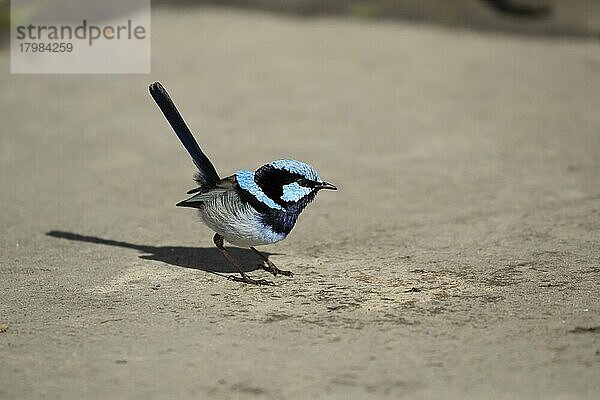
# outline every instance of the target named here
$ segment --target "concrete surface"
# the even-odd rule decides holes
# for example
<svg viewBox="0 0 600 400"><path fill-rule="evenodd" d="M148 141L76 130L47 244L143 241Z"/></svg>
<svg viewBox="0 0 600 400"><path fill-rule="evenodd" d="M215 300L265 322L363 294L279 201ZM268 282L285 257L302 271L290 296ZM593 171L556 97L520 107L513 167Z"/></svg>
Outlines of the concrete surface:
<svg viewBox="0 0 600 400"><path fill-rule="evenodd" d="M10 76L8 48L1 49L0 215L0 390L0 399L306 399L310 398L529 399L597 399L600 392L600 45L592 40L526 38L440 29L410 24L364 22L333 18L306 19L190 7L181 11L162 9L153 18L153 73L149 76ZM230 270L212 246L210 231L201 225L193 211L173 207L192 186L193 166L148 95L145 86L155 79L165 84L222 176L282 157L295 157L313 164L340 191L319 194L286 241L264 248L276 264L297 273L293 278L277 277L275 287L250 287L225 279ZM252 255L237 251L255 277L267 277Z"/></svg>

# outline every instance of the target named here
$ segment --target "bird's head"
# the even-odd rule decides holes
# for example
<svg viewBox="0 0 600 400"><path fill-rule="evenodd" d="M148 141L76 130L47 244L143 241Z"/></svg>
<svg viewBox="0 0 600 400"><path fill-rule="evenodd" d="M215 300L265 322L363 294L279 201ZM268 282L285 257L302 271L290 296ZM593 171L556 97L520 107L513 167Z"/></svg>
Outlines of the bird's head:
<svg viewBox="0 0 600 400"><path fill-rule="evenodd" d="M257 185L268 198L285 210L295 209L300 211L313 200L317 193L322 189L337 190L335 186L322 180L316 170L309 165L301 161L284 159L274 161L259 168L254 174L254 180Z"/></svg>

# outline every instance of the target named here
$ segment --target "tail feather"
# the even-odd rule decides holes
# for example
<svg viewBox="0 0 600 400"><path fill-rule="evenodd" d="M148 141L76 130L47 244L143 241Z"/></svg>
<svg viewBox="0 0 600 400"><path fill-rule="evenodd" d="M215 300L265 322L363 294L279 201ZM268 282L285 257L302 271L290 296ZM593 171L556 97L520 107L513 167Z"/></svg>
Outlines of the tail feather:
<svg viewBox="0 0 600 400"><path fill-rule="evenodd" d="M161 110L177 136L190 155L194 163L198 167L198 172L195 177L196 181L203 189L213 187L220 179L213 165L206 155L203 153L181 115L165 89L158 81L149 86L149 92Z"/></svg>

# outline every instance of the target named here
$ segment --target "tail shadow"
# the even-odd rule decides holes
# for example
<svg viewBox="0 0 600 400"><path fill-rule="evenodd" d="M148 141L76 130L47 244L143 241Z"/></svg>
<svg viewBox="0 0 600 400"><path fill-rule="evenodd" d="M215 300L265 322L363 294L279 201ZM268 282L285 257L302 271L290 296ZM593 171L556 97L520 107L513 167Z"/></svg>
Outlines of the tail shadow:
<svg viewBox="0 0 600 400"><path fill-rule="evenodd" d="M157 246L143 245L107 239L91 236L87 236L69 232L52 230L46 233L47 236L76 241L133 249L143 253L139 258L150 260L160 261L175 266L200 270L220 275L224 273L237 273L238 271L225 260L219 249L213 247L205 248L201 247ZM255 270L262 269L262 261L250 249L236 248L228 248L228 251L244 265L243 272L250 272ZM276 253L261 252L267 257Z"/></svg>

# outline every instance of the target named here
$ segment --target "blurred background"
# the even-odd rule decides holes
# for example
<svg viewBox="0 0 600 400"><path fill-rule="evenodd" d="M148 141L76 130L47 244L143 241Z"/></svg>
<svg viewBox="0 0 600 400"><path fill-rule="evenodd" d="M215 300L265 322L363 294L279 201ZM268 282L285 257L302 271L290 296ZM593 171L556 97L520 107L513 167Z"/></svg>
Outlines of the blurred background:
<svg viewBox="0 0 600 400"><path fill-rule="evenodd" d="M405 0L331 1L295 0L282 2L274 0L186 0L164 1L158 0L153 4L203 4L268 10L302 16L331 15L343 15L360 18L389 19L426 22L454 27L468 27L487 30L499 30L513 32L538 34L600 36L600 4L593 0L450 0L429 0L415 1Z"/></svg>
<svg viewBox="0 0 600 400"><path fill-rule="evenodd" d="M324 1L312 0L292 0L288 1L266 0L155 0L151 3L156 6L186 6L190 7L203 5L263 10L302 16L333 15L344 15L358 18L381 19L391 19L426 22L454 27L470 27L478 29L548 35L561 35L600 36L600 4L593 0L426 0L419 1L403 0L365 0L361 1L339 0ZM9 0L0 0L0 25L6 31L10 21Z"/></svg>

